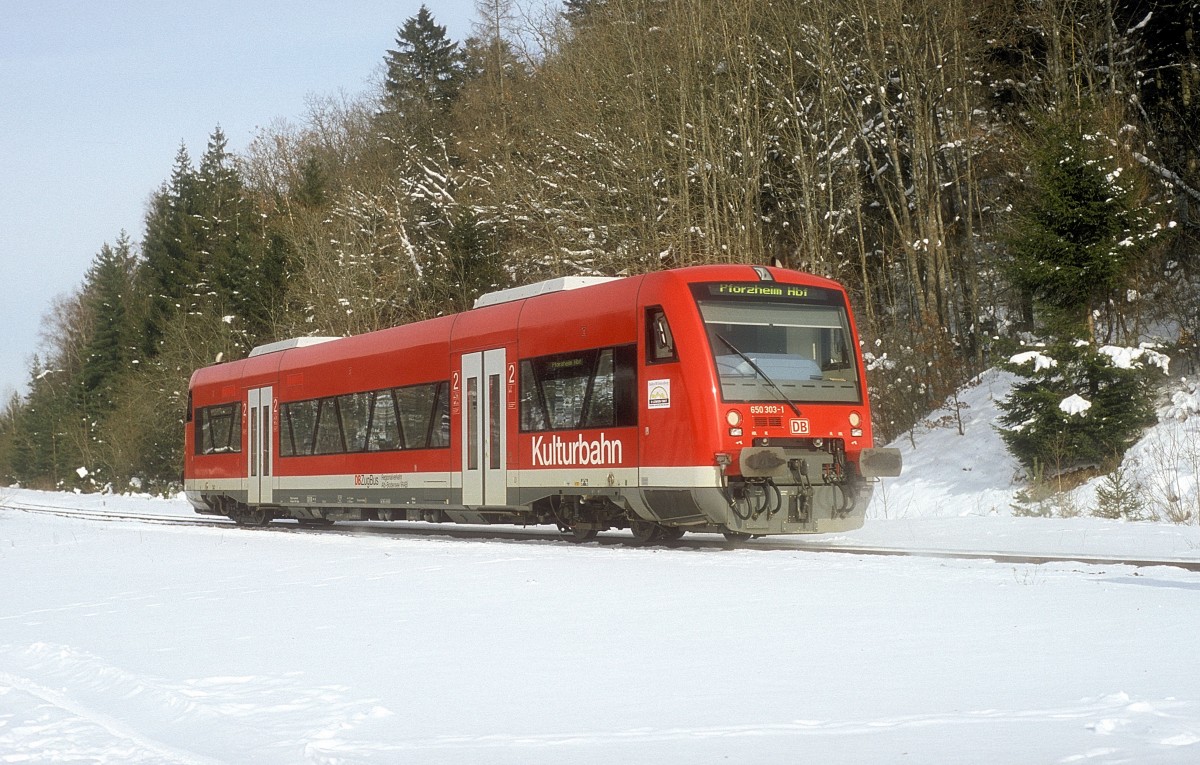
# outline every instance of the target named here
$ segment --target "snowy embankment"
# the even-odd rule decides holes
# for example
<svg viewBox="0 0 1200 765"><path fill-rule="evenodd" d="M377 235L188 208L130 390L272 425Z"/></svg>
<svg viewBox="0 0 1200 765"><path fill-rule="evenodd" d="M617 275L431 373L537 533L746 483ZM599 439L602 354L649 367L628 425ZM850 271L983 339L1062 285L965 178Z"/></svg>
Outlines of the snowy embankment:
<svg viewBox="0 0 1200 765"><path fill-rule="evenodd" d="M1160 522L1133 522L1092 517L1100 503L1095 492L1107 479L1096 477L1056 501L1059 511L1075 517L1035 518L1013 517L1018 493L1028 486L1019 463L1010 455L996 429L1000 412L995 403L1008 395L1016 376L993 368L983 374L894 445L902 450L904 467L901 477L884 481L873 498L864 529L847 536L864 543L903 547L1165 559L1200 559L1200 497L1197 492L1197 478L1200 474L1200 403L1196 381L1185 379L1173 383L1158 414L1159 420L1127 454L1121 468L1144 505L1146 515L1158 518ZM1190 523L1170 523L1171 517L1185 517L1190 510Z"/></svg>

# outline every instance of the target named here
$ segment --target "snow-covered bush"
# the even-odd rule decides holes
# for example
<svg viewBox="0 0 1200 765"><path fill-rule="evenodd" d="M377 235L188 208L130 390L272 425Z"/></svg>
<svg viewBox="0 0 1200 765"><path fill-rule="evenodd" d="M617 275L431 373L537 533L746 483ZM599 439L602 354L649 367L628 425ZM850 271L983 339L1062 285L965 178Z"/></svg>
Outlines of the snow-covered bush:
<svg viewBox="0 0 1200 765"><path fill-rule="evenodd" d="M1010 397L1001 403L1001 434L1010 450L1031 473L1042 471L1051 477L1086 468L1100 468L1118 464L1127 447L1137 439L1143 428L1154 422L1152 383L1165 363L1162 356L1150 349L1098 349L1084 342L1066 342L1013 355L1005 367L1027 378L1016 384Z"/></svg>
<svg viewBox="0 0 1200 765"><path fill-rule="evenodd" d="M1181 380L1169 397L1169 402L1158 411L1159 425L1130 452L1130 458L1139 464L1148 503L1152 511L1160 518L1177 523L1193 523L1200 520L1200 415L1200 382L1192 378Z"/></svg>

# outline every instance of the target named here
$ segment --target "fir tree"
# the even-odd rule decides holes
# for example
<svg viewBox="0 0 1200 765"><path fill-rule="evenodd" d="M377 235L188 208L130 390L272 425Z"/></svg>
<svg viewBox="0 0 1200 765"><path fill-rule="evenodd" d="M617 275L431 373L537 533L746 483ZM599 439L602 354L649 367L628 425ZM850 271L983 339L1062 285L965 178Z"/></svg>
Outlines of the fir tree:
<svg viewBox="0 0 1200 765"><path fill-rule="evenodd" d="M224 133L218 126L211 135L198 169L192 169L185 147L180 149L171 181L152 199L143 247L144 261L140 270L141 286L148 302L143 345L148 355L156 354L166 327L177 314L198 312L234 317L249 343L267 326L271 309L280 301L281 283L286 277L286 256L270 246L270 240L246 190L234 156L229 153Z"/></svg>
<svg viewBox="0 0 1200 765"><path fill-rule="evenodd" d="M324 207L328 201L330 183L327 170L315 152L310 152L301 164L299 181L292 193L293 197L302 204L314 208Z"/></svg>
<svg viewBox="0 0 1200 765"><path fill-rule="evenodd" d="M156 354L167 322L188 303L198 277L194 254L196 250L196 175L185 145L180 145L171 178L151 200L143 243L143 262L139 271L140 289L147 300L147 310L143 322L143 350L150 355Z"/></svg>
<svg viewBox="0 0 1200 765"><path fill-rule="evenodd" d="M196 264L199 278L194 287L195 302L207 311L241 318L245 316L255 288L258 253L251 231L251 215L240 176L227 149L227 138L218 126L211 135L197 172L196 220L198 227L197 246L192 256Z"/></svg>
<svg viewBox="0 0 1200 765"><path fill-rule="evenodd" d="M1135 257L1154 232L1120 184L1122 171L1103 150L1111 144L1099 135L1086 135L1076 123L1065 120L1046 125L1036 152L1029 193L1019 208L1008 241L1011 257L1009 275L1015 285L1031 294L1049 338L1040 365L1016 356L1009 368L1025 377L1002 404L1002 434L1011 451L1027 467L1056 473L1084 466L1106 466L1119 458L1141 429L1153 422L1151 372L1144 366L1122 369L1097 348L1094 310L1126 286ZM1077 395L1092 407L1075 413L1064 409L1064 401Z"/></svg>
<svg viewBox="0 0 1200 765"><path fill-rule="evenodd" d="M1149 520L1150 516L1147 512L1143 498L1142 487L1130 479L1122 468L1118 468L1108 475L1096 491L1097 504L1092 514L1096 517L1111 519L1123 519L1133 521Z"/></svg>
<svg viewBox="0 0 1200 765"><path fill-rule="evenodd" d="M103 245L87 275L83 291L83 299L91 320L91 335L87 343L83 360L82 381L84 390L99 410L110 408L118 377L128 371L141 345L139 335L129 308L134 301L134 285L136 263L127 234L122 232L115 247Z"/></svg>
<svg viewBox="0 0 1200 765"><path fill-rule="evenodd" d="M1043 359L1052 359L1055 364L1036 364L1031 360L1008 364L1008 368L1027 378L1014 385L1011 396L998 404L1001 410L1002 436L1010 450L1031 473L1051 476L1083 467L1106 467L1116 462L1145 426L1154 423L1151 382L1156 372L1143 366L1128 369L1119 367L1092 346L1081 342L1060 342L1039 352ZM1085 412L1070 412L1062 404L1072 396L1078 396L1091 405Z"/></svg>
<svg viewBox="0 0 1200 765"><path fill-rule="evenodd" d="M84 463L83 448L89 440L77 431L81 420L77 403L77 381L71 371L52 364L45 365L36 357L32 364L29 390L22 409L14 422L13 468L18 477L36 488L60 488L77 477L73 471Z"/></svg>
<svg viewBox="0 0 1200 765"><path fill-rule="evenodd" d="M407 20L398 32L396 49L388 51L385 60L387 70L383 103L383 113L399 119L415 134L431 130L436 131L456 99L463 82L463 55L458 45L447 37L445 27L437 25L427 7L422 5L417 14Z"/></svg>
<svg viewBox="0 0 1200 765"><path fill-rule="evenodd" d="M499 255L489 248L489 237L475 214L468 210L461 210L452 222L446 240L448 267L443 277L446 281L446 292L455 310L469 310L480 295L494 290L506 281Z"/></svg>
<svg viewBox="0 0 1200 765"><path fill-rule="evenodd" d="M1102 304L1122 285L1147 235L1137 229L1139 221L1133 210L1127 192L1119 184L1121 172L1100 149L1108 145L1102 136L1086 136L1076 128L1054 124L1046 125L1035 149L1033 173L1028 196L1018 213L1008 241L1011 258L1009 274L1015 286L1028 293L1043 310L1043 323L1055 334L1074 334L1085 330L1093 339L1092 308Z"/></svg>
<svg viewBox="0 0 1200 765"><path fill-rule="evenodd" d="M563 4L564 8L563 15L574 28L582 28L593 22L606 11L610 0L564 0Z"/></svg>

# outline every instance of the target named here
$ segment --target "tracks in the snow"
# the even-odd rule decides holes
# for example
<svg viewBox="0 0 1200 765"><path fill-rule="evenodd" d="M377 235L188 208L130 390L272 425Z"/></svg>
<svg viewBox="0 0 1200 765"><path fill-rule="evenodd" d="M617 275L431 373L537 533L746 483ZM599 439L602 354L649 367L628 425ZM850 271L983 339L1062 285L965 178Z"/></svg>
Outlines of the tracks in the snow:
<svg viewBox="0 0 1200 765"><path fill-rule="evenodd" d="M688 535L679 541L646 546L650 549L740 550L827 553L864 556L910 557L993 562L1005 564L1038 565L1049 563L1075 563L1087 565L1122 565L1140 568L1165 566L1200 572L1200 560L1135 558L1106 555L1027 553L996 551L972 551L852 545L793 537L775 537L733 544L715 535ZM525 544L568 543L558 532L529 527L486 527L404 522L344 522L330 527L302 527L286 521L273 523L261 530L292 533L356 536L373 535L420 539L438 539ZM232 521L218 517L189 517L101 510L87 510L20 502L0 502L0 509L102 522L126 522L162 525L236 528ZM615 532L601 535L585 545L629 548L634 546L627 533Z"/></svg>

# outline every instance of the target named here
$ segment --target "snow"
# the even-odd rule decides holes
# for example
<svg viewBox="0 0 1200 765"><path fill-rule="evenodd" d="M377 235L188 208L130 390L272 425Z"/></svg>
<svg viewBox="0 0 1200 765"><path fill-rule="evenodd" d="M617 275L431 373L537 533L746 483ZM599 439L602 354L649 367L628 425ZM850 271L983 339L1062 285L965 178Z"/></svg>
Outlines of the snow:
<svg viewBox="0 0 1200 765"><path fill-rule="evenodd" d="M0 489L0 763L688 763L963 763L1190 763L1200 760L1200 652L1195 650L1200 575L1176 567L1077 562L1034 564L932 557L931 551L957 550L1200 562L1200 525L1012 516L1011 504L1024 479L995 432L996 400L1006 395L1014 376L993 370L901 441L906 473L883 484L862 531L819 538L769 538L728 550L717 536L686 537L680 548L633 548L615 531L587 545L568 545L550 533L501 527L464 535L460 526L343 523L323 532L237 529L230 524L182 525L103 519L115 512L200 519L180 500ZM1196 387L1186 382L1162 409L1172 414L1131 451L1125 465L1135 480L1148 479L1156 450L1180 447L1197 434ZM801 549L813 543L827 548L885 546L912 553L887 557ZM1173 474L1183 497L1194 496L1195 473L1182 459ZM21 511L46 506L77 508L95 515L78 519Z"/></svg>
<svg viewBox="0 0 1200 765"><path fill-rule="evenodd" d="M1147 363L1160 368L1164 374L1169 374L1169 357L1157 351L1152 347L1144 344L1137 348L1107 345L1099 347L1098 352L1108 356L1116 367L1124 369L1131 369L1140 367Z"/></svg>
<svg viewBox="0 0 1200 765"><path fill-rule="evenodd" d="M1057 360L1038 351L1029 351L1013 355L1009 361L1015 365L1022 365L1032 361L1034 365L1034 372L1058 366Z"/></svg>
<svg viewBox="0 0 1200 765"><path fill-rule="evenodd" d="M994 368L983 375L954 402L933 413L908 436L891 445L902 451L903 471L900 478L885 480L877 490L868 511L868 529L874 520L952 515L987 515L1007 512L1019 485L1022 468L1008 452L996 428L999 413L996 402L1007 396L1017 376ZM958 435L957 421L960 417L968 437Z"/></svg>
<svg viewBox="0 0 1200 765"><path fill-rule="evenodd" d="M1092 403L1081 396L1077 394L1073 394L1065 398L1059 403L1059 409L1069 416L1086 416L1087 411L1091 408Z"/></svg>

